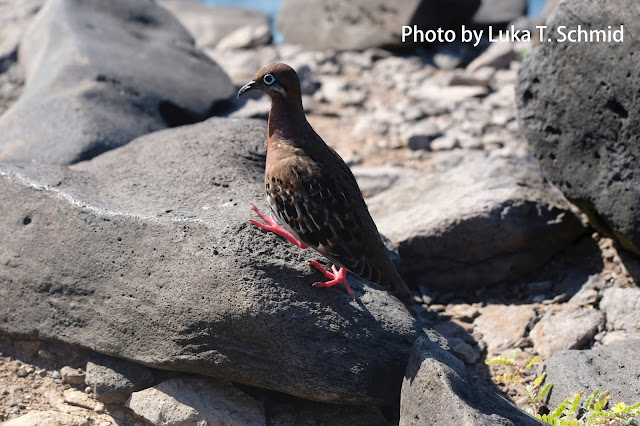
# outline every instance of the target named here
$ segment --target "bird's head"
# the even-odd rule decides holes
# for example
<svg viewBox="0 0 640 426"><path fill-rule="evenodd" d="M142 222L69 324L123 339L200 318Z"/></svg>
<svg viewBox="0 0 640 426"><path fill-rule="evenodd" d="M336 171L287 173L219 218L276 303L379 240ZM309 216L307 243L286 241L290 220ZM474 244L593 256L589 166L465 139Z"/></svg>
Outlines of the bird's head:
<svg viewBox="0 0 640 426"><path fill-rule="evenodd" d="M272 63L262 68L251 81L243 86L238 93L238 98L248 91L255 90L259 90L264 92L272 98L277 97L281 97L285 100L294 101L300 99L300 82L297 73L289 66L283 63Z"/></svg>

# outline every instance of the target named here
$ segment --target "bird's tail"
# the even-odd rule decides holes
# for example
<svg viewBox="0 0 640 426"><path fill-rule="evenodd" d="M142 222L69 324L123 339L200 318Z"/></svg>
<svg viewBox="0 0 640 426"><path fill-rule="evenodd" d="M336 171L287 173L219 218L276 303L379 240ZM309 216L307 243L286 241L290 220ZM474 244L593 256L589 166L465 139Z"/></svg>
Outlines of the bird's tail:
<svg viewBox="0 0 640 426"><path fill-rule="evenodd" d="M389 288L399 300L403 302L407 307L411 306L415 303L412 295L407 285L394 267L393 267L385 277L386 279L385 287Z"/></svg>

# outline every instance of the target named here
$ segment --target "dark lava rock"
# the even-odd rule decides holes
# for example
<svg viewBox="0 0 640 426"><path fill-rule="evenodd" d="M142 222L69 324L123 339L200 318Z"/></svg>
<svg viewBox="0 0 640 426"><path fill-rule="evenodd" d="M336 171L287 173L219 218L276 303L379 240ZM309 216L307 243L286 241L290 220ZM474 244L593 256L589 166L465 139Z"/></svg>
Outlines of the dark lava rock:
<svg viewBox="0 0 640 426"><path fill-rule="evenodd" d="M248 396L232 384L202 377L170 379L150 388L133 393L126 404L135 414L145 419L154 425L212 425L231 426L235 425L262 426L266 424L265 415L265 410L262 403Z"/></svg>
<svg viewBox="0 0 640 426"><path fill-rule="evenodd" d="M624 340L589 350L569 350L560 352L550 358L546 361L547 381L553 384L549 402L550 409L555 409L564 399L572 397L579 391L584 391L583 400L598 388L602 392L608 390L611 394L610 403L624 402L628 405L640 402L640 340Z"/></svg>
<svg viewBox="0 0 640 426"><path fill-rule="evenodd" d="M167 127L196 122L209 116L215 103L233 96L233 88L228 77L214 62L194 48L193 40L172 14L151 0L51 0L45 4L22 40L18 58L27 75L23 95L0 118L0 161L34 161L53 164L68 164L84 160L127 143L137 136Z"/></svg>
<svg viewBox="0 0 640 426"><path fill-rule="evenodd" d="M539 161L544 174L575 204L587 214L591 223L599 232L617 239L624 248L640 256L640 120L638 53L640 49L640 3L634 0L622 0L615 2L603 2L596 0L568 0L561 3L549 19L548 37L555 41L562 36L557 32L558 26L566 26L565 32L580 25L586 31L605 29L610 25L614 31L624 24L624 42L558 42L544 43L526 57L520 69L517 94L520 121L533 153Z"/></svg>
<svg viewBox="0 0 640 426"><path fill-rule="evenodd" d="M62 341L153 367L199 373L324 402L375 404L397 402L406 364L417 333L416 322L399 300L388 293L351 277L349 282L356 293L355 301L342 287L316 288L310 284L324 278L306 262L319 256L314 252L301 250L249 224L251 203L268 210L263 187L267 124L258 120L214 118L199 124L153 133L93 159L70 167L50 165L0 163L0 333Z"/></svg>
<svg viewBox="0 0 640 426"><path fill-rule="evenodd" d="M538 425L542 423L523 412L502 397L489 390L479 383L466 371L462 362L426 337L421 337L417 340L410 358L402 388L400 426L415 425Z"/></svg>
<svg viewBox="0 0 640 426"><path fill-rule="evenodd" d="M568 203L560 193L545 182L533 158L503 158L465 153L459 160L427 171L410 181L405 181L370 198L367 202L380 231L398 245L406 278L410 283L424 283L432 288L451 290L475 288L518 277L539 267L585 232L578 218L570 211Z"/></svg>
<svg viewBox="0 0 640 426"><path fill-rule="evenodd" d="M99 357L95 357L87 363L85 383L92 388L93 392L97 399L105 403L124 403L129 397L131 393L148 387L153 384L153 375L150 369L144 366L120 359L103 356Z"/></svg>

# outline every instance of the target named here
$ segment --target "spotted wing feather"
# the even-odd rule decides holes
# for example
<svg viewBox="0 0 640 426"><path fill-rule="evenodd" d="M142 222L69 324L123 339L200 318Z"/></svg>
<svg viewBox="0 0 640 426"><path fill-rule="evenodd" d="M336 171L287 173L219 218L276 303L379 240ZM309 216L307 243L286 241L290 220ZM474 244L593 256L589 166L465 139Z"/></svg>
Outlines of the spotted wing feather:
<svg viewBox="0 0 640 426"><path fill-rule="evenodd" d="M319 252L336 264L348 270L359 277L397 293L406 299L409 293L406 285L398 275L388 256L353 175L341 159L336 170L328 171L310 158L298 155L282 159L274 167L268 168L265 177L266 190L269 202L277 218L299 239Z"/></svg>

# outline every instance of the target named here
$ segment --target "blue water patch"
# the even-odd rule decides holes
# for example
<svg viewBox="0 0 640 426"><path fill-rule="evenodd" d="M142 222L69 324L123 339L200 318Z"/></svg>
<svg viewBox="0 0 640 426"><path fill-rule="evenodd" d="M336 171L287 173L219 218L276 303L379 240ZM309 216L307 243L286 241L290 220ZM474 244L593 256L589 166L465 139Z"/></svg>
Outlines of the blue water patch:
<svg viewBox="0 0 640 426"><path fill-rule="evenodd" d="M199 0L208 4L222 6L234 7L257 10L265 13L269 15L273 18L277 13L283 0Z"/></svg>
<svg viewBox="0 0 640 426"><path fill-rule="evenodd" d="M528 0L527 6L527 15L532 18L536 18L539 17L544 9L546 2L546 0Z"/></svg>

